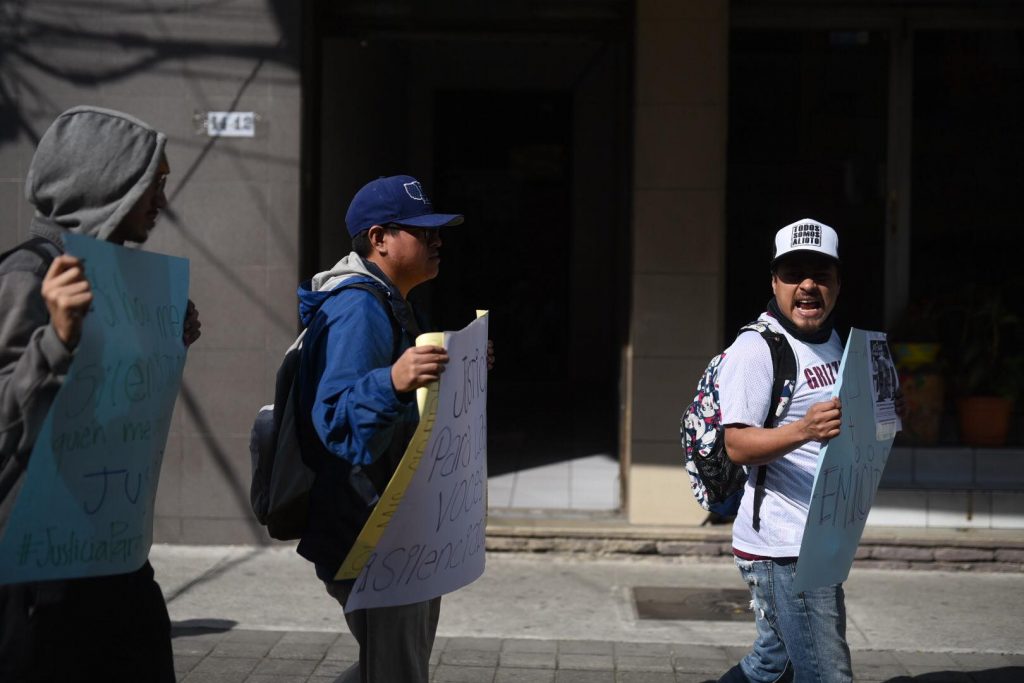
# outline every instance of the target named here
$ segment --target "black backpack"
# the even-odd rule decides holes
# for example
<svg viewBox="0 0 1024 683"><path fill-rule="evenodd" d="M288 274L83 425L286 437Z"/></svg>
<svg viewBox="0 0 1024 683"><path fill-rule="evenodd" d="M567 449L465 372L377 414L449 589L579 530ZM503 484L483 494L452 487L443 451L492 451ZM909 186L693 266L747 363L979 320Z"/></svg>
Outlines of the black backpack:
<svg viewBox="0 0 1024 683"><path fill-rule="evenodd" d="M315 477L314 472L303 461L296 425L296 412L299 402L297 377L304 331L286 351L276 376L274 402L259 409L251 431L250 450L252 469L250 500L253 511L259 522L266 527L270 536L278 540L292 540L300 538L306 526L309 496ZM392 325L393 340L392 363L396 360L401 344L402 329L394 315L386 294L372 284L358 283L347 285L343 283L331 291L333 295L345 289L361 289L372 293L384 307Z"/></svg>

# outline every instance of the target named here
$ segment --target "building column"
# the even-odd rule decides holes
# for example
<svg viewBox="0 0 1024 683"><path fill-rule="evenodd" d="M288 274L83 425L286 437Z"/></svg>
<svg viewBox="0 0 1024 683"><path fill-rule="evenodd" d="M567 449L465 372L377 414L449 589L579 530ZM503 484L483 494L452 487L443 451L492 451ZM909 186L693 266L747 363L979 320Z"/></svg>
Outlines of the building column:
<svg viewBox="0 0 1024 683"><path fill-rule="evenodd" d="M699 524L706 515L692 498L679 439L679 415L692 398L699 378L711 357L723 347L721 329L724 310L724 266L727 106L728 0L698 0L682 3L665 0L637 0L634 132L632 307L629 346L625 363L627 396L624 437L627 466L627 515L632 524Z"/></svg>

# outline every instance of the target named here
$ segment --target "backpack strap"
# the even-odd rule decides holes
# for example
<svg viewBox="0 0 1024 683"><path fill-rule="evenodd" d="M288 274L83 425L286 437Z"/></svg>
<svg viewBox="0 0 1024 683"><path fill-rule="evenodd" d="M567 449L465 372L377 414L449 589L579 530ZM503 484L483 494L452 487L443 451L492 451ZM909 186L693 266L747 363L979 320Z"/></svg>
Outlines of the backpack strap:
<svg viewBox="0 0 1024 683"><path fill-rule="evenodd" d="M38 277L43 278L46 274L53 261L61 252L59 248L50 240L40 236L36 236L25 241L0 255L0 262L17 252L23 250L29 251L37 255L41 260L40 265L33 271Z"/></svg>
<svg viewBox="0 0 1024 683"><path fill-rule="evenodd" d="M388 296L379 288L369 283L362 282L349 285L342 285L337 289L360 289L368 292L374 295L384 308L391 323L393 338L391 361L393 363L397 360L401 352L401 345L403 329L397 319L391 306Z"/></svg>
<svg viewBox="0 0 1024 683"><path fill-rule="evenodd" d="M756 321L741 328L741 332L749 330L758 332L768 345L772 359L773 371L773 385L769 405L769 409L764 422L764 428L773 428L777 422L785 413L794 392L796 381L796 357L784 334L773 331L766 323ZM753 513L752 527L756 531L760 531L760 511L765 493L765 483L768 465L760 465L758 469L754 490Z"/></svg>
<svg viewBox="0 0 1024 683"><path fill-rule="evenodd" d="M391 307L388 295L379 288L369 282L357 282L359 283L347 284L343 283L330 291L330 295L334 296L346 289L359 289L371 293L380 303L384 308L391 324L393 341L392 345L391 362L394 363L400 355L403 329L396 317ZM291 392L294 410L300 410L301 403L300 394L301 390L298 378L298 372L296 368L292 372L294 378L285 389ZM299 361L299 355L305 352L302 342L307 330L303 329L292 348L299 348L299 354L296 354L296 366ZM278 395L275 391L275 404L284 406L287 399L285 394ZM316 471L316 467L307 462L307 466ZM275 421L277 421L277 414L275 410ZM275 431L279 425L279 422L275 426Z"/></svg>
<svg viewBox="0 0 1024 683"><path fill-rule="evenodd" d="M392 327L392 347L391 360L392 364L396 361L401 351L401 337L403 329L397 319L392 309L387 295L379 288L369 283L361 282L347 285L343 283L331 291L331 297L346 289L358 289L366 291L374 295L384 308ZM295 406L299 406L298 396L299 392L298 381L292 382L291 390L295 397ZM296 340L294 346L299 346L306 333L305 328ZM275 403L282 398L275 396Z"/></svg>
<svg viewBox="0 0 1024 683"><path fill-rule="evenodd" d="M374 295L384 308L391 323L393 342L392 346L391 363L396 362L401 352L401 347L403 328L398 321L387 294L371 283L361 282L346 286L342 285L336 289L361 289ZM362 500L368 508L372 508L378 501L380 496L375 487L372 480L364 467L353 465L349 473L349 484L355 492Z"/></svg>

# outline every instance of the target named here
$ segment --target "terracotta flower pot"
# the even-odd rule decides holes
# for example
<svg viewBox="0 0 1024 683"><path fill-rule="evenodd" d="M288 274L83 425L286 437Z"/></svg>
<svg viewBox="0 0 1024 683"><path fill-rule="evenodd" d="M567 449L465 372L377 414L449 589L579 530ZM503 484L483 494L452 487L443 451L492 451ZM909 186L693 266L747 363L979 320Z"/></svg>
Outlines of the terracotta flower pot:
<svg viewBox="0 0 1024 683"><path fill-rule="evenodd" d="M958 400L958 406L961 440L966 445L981 447L999 447L1005 444L1009 428L1009 420L1013 402L1006 398L994 396L972 396Z"/></svg>

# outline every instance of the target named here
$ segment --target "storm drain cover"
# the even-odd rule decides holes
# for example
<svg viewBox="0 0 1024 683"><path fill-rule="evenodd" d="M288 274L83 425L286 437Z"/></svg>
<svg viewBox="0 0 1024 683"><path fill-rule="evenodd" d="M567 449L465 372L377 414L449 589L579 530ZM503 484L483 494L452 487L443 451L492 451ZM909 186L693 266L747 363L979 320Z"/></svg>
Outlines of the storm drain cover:
<svg viewBox="0 0 1024 683"><path fill-rule="evenodd" d="M747 621L753 620L749 609L750 595L748 591L743 589L721 589L662 587L633 587L633 595L639 618L651 620Z"/></svg>

